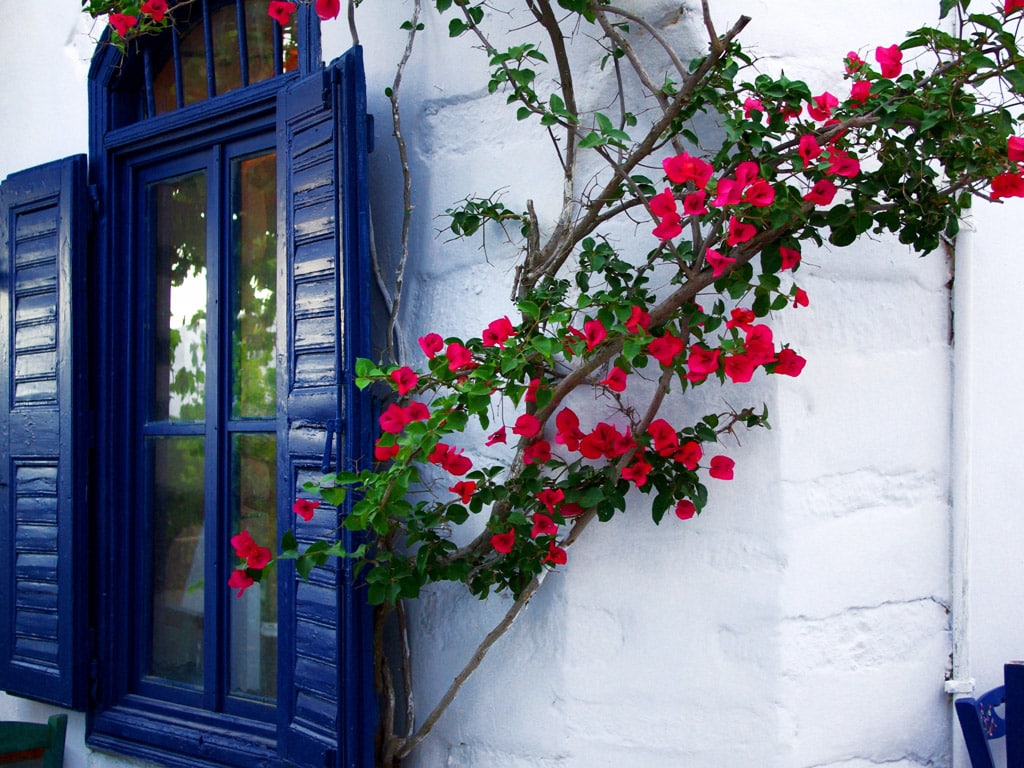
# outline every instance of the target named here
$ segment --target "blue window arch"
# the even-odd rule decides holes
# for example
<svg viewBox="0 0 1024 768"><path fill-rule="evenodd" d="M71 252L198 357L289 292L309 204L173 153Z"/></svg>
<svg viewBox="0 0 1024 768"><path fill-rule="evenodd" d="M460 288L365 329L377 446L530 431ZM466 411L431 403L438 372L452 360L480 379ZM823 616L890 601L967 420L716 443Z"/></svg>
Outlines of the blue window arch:
<svg viewBox="0 0 1024 768"><path fill-rule="evenodd" d="M173 31L141 41L126 57L101 42L90 73L90 157L87 189L83 157L62 166L43 202L32 170L4 182L3 217L18 224L39 208L53 212L53 228L72 227L82 244L45 262L78 282L52 297L54 322L67 339L17 309L52 300L25 282L37 258L9 252L0 266L0 315L7 322L3 344L14 352L5 387L45 391L45 375L17 378L35 358L51 361L53 379L70 382L56 402L53 452L23 453L0 470L0 568L10 573L11 616L4 616L0 647L0 688L88 710L88 743L166 765L235 766L269 765L364 766L373 765L372 616L354 575L345 565L317 570L306 583L286 564L249 603L236 602L223 584L234 563L228 539L238 527L262 525L262 536L275 539L294 523L290 504L303 480L327 464L352 469L371 457L372 404L353 385L354 359L373 354L367 196L368 137L361 53L357 47L325 68L320 62L318 22L306 6L290 31L256 20L246 0L198 0ZM345 510L325 510L295 532L302 538L333 531ZM244 64L220 70L216 50L225 41L245 55ZM29 406L14 398L17 407L0 412L6 424L21 424ZM55 486L29 478L26 469L54 468ZM30 510L60 508L59 526ZM56 215L63 202L77 209L82 222ZM190 84L189 72L206 74L205 93ZM53 573L27 570L29 562L54 565Z"/></svg>

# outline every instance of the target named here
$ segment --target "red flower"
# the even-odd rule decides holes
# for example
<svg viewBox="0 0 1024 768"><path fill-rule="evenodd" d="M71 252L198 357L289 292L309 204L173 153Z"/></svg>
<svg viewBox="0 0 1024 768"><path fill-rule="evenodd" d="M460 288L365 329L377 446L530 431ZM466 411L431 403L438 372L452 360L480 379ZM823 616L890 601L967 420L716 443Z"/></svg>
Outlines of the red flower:
<svg viewBox="0 0 1024 768"><path fill-rule="evenodd" d="M762 113L765 111L763 103L759 100L749 96L744 102L743 109L745 118L750 118L751 113L755 111Z"/></svg>
<svg viewBox="0 0 1024 768"><path fill-rule="evenodd" d="M991 186L991 197L994 200L1006 197L1024 197L1024 174L1020 173L1004 173L998 175L992 179Z"/></svg>
<svg viewBox="0 0 1024 768"><path fill-rule="evenodd" d="M614 426L604 422L599 422L591 433L584 436L580 443L579 449L583 456L589 459L597 459L603 457L612 459L622 455L632 448L635 444L628 432L624 434L620 433Z"/></svg>
<svg viewBox="0 0 1024 768"><path fill-rule="evenodd" d="M268 15L276 21L280 26L286 26L289 22L291 17L295 12L297 8L296 3L283 0L271 0L268 7Z"/></svg>
<svg viewBox="0 0 1024 768"><path fill-rule="evenodd" d="M897 44L887 47L880 46L876 48L875 57L880 66L882 76L886 78L893 78L898 77L902 70L902 52Z"/></svg>
<svg viewBox="0 0 1024 768"><path fill-rule="evenodd" d="M704 377L717 372L719 365L720 350L711 350L705 349L697 345L693 345L690 349L690 353L687 360L687 365L691 374Z"/></svg>
<svg viewBox="0 0 1024 768"><path fill-rule="evenodd" d="M444 346L444 342L441 336L436 333L430 333L418 339L419 346L427 358L432 359L436 354L442 350Z"/></svg>
<svg viewBox="0 0 1024 768"><path fill-rule="evenodd" d="M747 188L743 194L742 201L757 207L766 207L771 205L774 200L775 194L774 188L764 179L758 178L753 181Z"/></svg>
<svg viewBox="0 0 1024 768"><path fill-rule="evenodd" d="M646 482L649 472L653 469L652 465L645 460L640 458L622 470L622 477L627 480L633 481L638 488L643 486Z"/></svg>
<svg viewBox="0 0 1024 768"><path fill-rule="evenodd" d="M776 358L772 331L767 325L756 325L747 330L744 344L746 353L754 365L758 365L773 362Z"/></svg>
<svg viewBox="0 0 1024 768"><path fill-rule="evenodd" d="M839 104L838 99L827 91L813 98L814 106L808 106L808 114L815 120L822 121L828 119L831 115L831 110Z"/></svg>
<svg viewBox="0 0 1024 768"><path fill-rule="evenodd" d="M506 429L504 425L487 437L485 445L490 446L500 443L504 444L507 442Z"/></svg>
<svg viewBox="0 0 1024 768"><path fill-rule="evenodd" d="M743 185L734 179L728 178L723 178L718 181L716 188L716 197L712 202L712 206L721 207L738 204L742 198Z"/></svg>
<svg viewBox="0 0 1024 768"><path fill-rule="evenodd" d="M678 502L675 508L675 515L682 520L687 520L693 517L696 512L696 508L692 501L688 499L683 499Z"/></svg>
<svg viewBox="0 0 1024 768"><path fill-rule="evenodd" d="M584 434L579 427L580 422L578 416L570 408L566 407L559 411L555 420L557 433L556 436L556 443L565 445L568 450L573 451L579 450L580 442L583 438Z"/></svg>
<svg viewBox="0 0 1024 768"><path fill-rule="evenodd" d="M536 402L537 391L540 387L541 382L540 378L532 378L528 385L524 398L525 402L529 403Z"/></svg>
<svg viewBox="0 0 1024 768"><path fill-rule="evenodd" d="M476 489L476 483L473 481L459 481L453 486L448 488L448 490L458 495L463 504L469 504L472 496Z"/></svg>
<svg viewBox="0 0 1024 768"><path fill-rule="evenodd" d="M536 494L537 500L545 506L549 514L553 514L555 505L559 504L564 501L565 495L563 489L557 489L545 488Z"/></svg>
<svg viewBox="0 0 1024 768"><path fill-rule="evenodd" d="M665 216L677 212L677 203L671 190L667 188L662 192L652 197L649 202L652 214L660 219Z"/></svg>
<svg viewBox="0 0 1024 768"><path fill-rule="evenodd" d="M617 367L613 367L606 378L599 383L605 386L609 389L616 392L622 392L626 389L627 376L627 372Z"/></svg>
<svg viewBox="0 0 1024 768"><path fill-rule="evenodd" d="M418 376L412 369L407 366L403 366L394 370L389 374L389 378L395 383L399 395L404 395L415 388L418 384Z"/></svg>
<svg viewBox="0 0 1024 768"><path fill-rule="evenodd" d="M706 251L705 257L708 263L712 268L712 276L716 278L723 274L736 262L735 258L725 256L716 250L709 248ZM740 225L745 227L749 226L753 229L752 225ZM733 234L730 233L730 239Z"/></svg>
<svg viewBox="0 0 1024 768"><path fill-rule="evenodd" d="M710 464L709 473L711 477L722 480L732 480L734 476L733 470L735 463L731 458L723 455L712 457Z"/></svg>
<svg viewBox="0 0 1024 768"><path fill-rule="evenodd" d="M561 515L566 518L574 517L583 513L583 508L577 503L572 502L563 504L560 510Z"/></svg>
<svg viewBox="0 0 1024 768"><path fill-rule="evenodd" d="M652 234L657 237L663 242L671 239L679 235L682 231L681 218L678 213L672 212L662 218L657 226L652 230Z"/></svg>
<svg viewBox="0 0 1024 768"><path fill-rule="evenodd" d="M313 518L314 512L322 503L319 501L314 501L307 499L297 499L293 505L292 509L299 517L308 522ZM397 453L397 445L396 450Z"/></svg>
<svg viewBox="0 0 1024 768"><path fill-rule="evenodd" d="M158 23L162 22L167 12L168 7L166 0L148 0L141 5L141 12L150 15L154 22Z"/></svg>
<svg viewBox="0 0 1024 768"><path fill-rule="evenodd" d="M235 551L237 557L241 559L245 559L255 552L258 546L247 530L244 530L231 537L230 542Z"/></svg>
<svg viewBox="0 0 1024 768"><path fill-rule="evenodd" d="M407 411L396 404L392 403L385 410L379 418L379 423L382 430L387 433L394 434L400 433L409 422Z"/></svg>
<svg viewBox="0 0 1024 768"><path fill-rule="evenodd" d="M374 454L376 461L388 461L394 458L399 453L400 447L397 445L382 445L379 440L375 445Z"/></svg>
<svg viewBox="0 0 1024 768"><path fill-rule="evenodd" d="M746 354L738 354L725 357L724 364L724 370L726 375L735 383L744 383L749 382L757 366Z"/></svg>
<svg viewBox="0 0 1024 768"><path fill-rule="evenodd" d="M340 0L316 0L315 7L317 15L322 20L328 20L336 18L339 14L340 10Z"/></svg>
<svg viewBox="0 0 1024 768"><path fill-rule="evenodd" d="M806 359L801 356L788 347L779 351L778 355L778 359L773 372L777 374L795 377L801 373L806 363Z"/></svg>
<svg viewBox="0 0 1024 768"><path fill-rule="evenodd" d="M847 74L852 74L861 70L866 62L855 52L851 51L847 53L845 60L845 68Z"/></svg>
<svg viewBox="0 0 1024 768"><path fill-rule="evenodd" d="M736 173L736 181L740 186L745 188L759 177L760 171L759 164L753 161L744 161L737 166Z"/></svg>
<svg viewBox="0 0 1024 768"><path fill-rule="evenodd" d="M524 414L518 417L513 428L513 433L522 437L529 438L536 436L539 432L541 428L541 422L533 414Z"/></svg>
<svg viewBox="0 0 1024 768"><path fill-rule="evenodd" d="M703 189L687 195L683 199L683 211L686 216L697 216L709 213L706 204L706 193Z"/></svg>
<svg viewBox="0 0 1024 768"><path fill-rule="evenodd" d="M539 512L534 514L534 520L531 532L531 537L535 539L542 535L557 535L558 527L549 516Z"/></svg>
<svg viewBox="0 0 1024 768"><path fill-rule="evenodd" d="M109 24L121 37L125 37L129 29L135 26L138 20L136 16L134 16L118 13L110 13L108 19Z"/></svg>
<svg viewBox="0 0 1024 768"><path fill-rule="evenodd" d="M672 456L677 452L679 448L678 435L675 429L670 423L663 419L657 419L652 421L648 428L648 434L652 437L654 450L661 456L665 457Z"/></svg>
<svg viewBox="0 0 1024 768"><path fill-rule="evenodd" d="M1024 0L1004 0L1004 13L1008 14L1015 10L1018 10L1024 8Z"/></svg>
<svg viewBox="0 0 1024 768"><path fill-rule="evenodd" d="M645 330L649 328L651 321L650 315L639 306L635 305L631 307L631 313L630 317L625 323L626 329L631 333L639 333L641 328Z"/></svg>
<svg viewBox="0 0 1024 768"><path fill-rule="evenodd" d="M741 308L737 307L730 311L730 320L726 321L726 327L730 329L738 327L744 329L749 329L756 319L756 315L751 309Z"/></svg>
<svg viewBox="0 0 1024 768"><path fill-rule="evenodd" d="M663 160L663 168L668 179L675 184L684 184L691 181L699 188L704 188L713 171L712 165L685 152Z"/></svg>
<svg viewBox="0 0 1024 768"><path fill-rule="evenodd" d="M555 541L551 541L549 544L548 552L542 562L545 563L551 563L554 565L564 565L567 561L567 554L565 550L555 544Z"/></svg>
<svg viewBox="0 0 1024 768"><path fill-rule="evenodd" d="M600 320L595 319L584 322L584 331L586 338L587 350L591 351L607 338L607 330Z"/></svg>
<svg viewBox="0 0 1024 768"><path fill-rule="evenodd" d="M515 540L515 529L511 529L504 533L495 534L491 537L490 542L494 550L502 554L508 554L513 548Z"/></svg>
<svg viewBox="0 0 1024 768"><path fill-rule="evenodd" d="M781 269L786 270L795 268L800 263L801 257L800 251L786 247L780 247Z"/></svg>
<svg viewBox="0 0 1024 768"><path fill-rule="evenodd" d="M1016 162L1024 161L1024 137L1010 136L1007 141L1007 155L1009 161Z"/></svg>
<svg viewBox="0 0 1024 768"><path fill-rule="evenodd" d="M247 567L256 570L262 570L272 560L273 556L269 548L257 546L253 552L246 558Z"/></svg>
<svg viewBox="0 0 1024 768"><path fill-rule="evenodd" d="M238 589L237 597L241 597L244 592L255 583L253 578L249 576L245 570L238 569L233 571L228 581L228 585L233 589Z"/></svg>
<svg viewBox="0 0 1024 768"><path fill-rule="evenodd" d="M551 459L551 450L550 445L547 441L539 440L527 446L523 452L523 458L524 464L545 463Z"/></svg>
<svg viewBox="0 0 1024 768"><path fill-rule="evenodd" d="M426 405L418 401L412 401L405 409L407 422L422 421L429 419L430 413Z"/></svg>
<svg viewBox="0 0 1024 768"><path fill-rule="evenodd" d="M804 307L808 306L809 302L808 296L804 289L797 287L794 292L794 296L793 307Z"/></svg>
<svg viewBox="0 0 1024 768"><path fill-rule="evenodd" d="M702 446L695 441L687 441L674 456L674 461L682 464L687 469L692 471L696 469L703 455Z"/></svg>
<svg viewBox="0 0 1024 768"><path fill-rule="evenodd" d="M727 242L728 246L734 246L750 240L756 235L757 231L755 226L751 224L741 222L736 216L731 216L729 223L729 232Z"/></svg>
<svg viewBox="0 0 1024 768"><path fill-rule="evenodd" d="M460 476L466 474L472 467L472 462L468 457L464 456L461 450L458 450L453 447L439 442L434 448L428 458L429 462L440 466L446 471L453 475Z"/></svg>
<svg viewBox="0 0 1024 768"><path fill-rule="evenodd" d="M482 333L483 346L497 346L504 349L504 342L515 335L513 326L507 315L496 320L492 321Z"/></svg>
<svg viewBox="0 0 1024 768"><path fill-rule="evenodd" d="M803 134L800 139L798 151L806 167L810 165L823 151L815 136L811 134Z"/></svg>
<svg viewBox="0 0 1024 768"><path fill-rule="evenodd" d="M650 355L659 361L662 366L668 367L672 365L675 357L685 349L684 342L669 332L666 332L663 336L655 338L648 344L647 350Z"/></svg>
<svg viewBox="0 0 1024 768"><path fill-rule="evenodd" d="M837 188L835 184L827 179L821 179L815 183L810 191L802 198L817 205L825 206L830 205L837 192Z"/></svg>
<svg viewBox="0 0 1024 768"><path fill-rule="evenodd" d="M833 150L829 155L830 164L826 172L832 175L836 175L848 178L854 178L859 174L860 170L859 160L853 155L847 152L838 150Z"/></svg>
<svg viewBox="0 0 1024 768"><path fill-rule="evenodd" d="M469 349L457 342L447 344L446 355L449 361L448 366L449 370L453 372L472 366L472 355Z"/></svg>
<svg viewBox="0 0 1024 768"><path fill-rule="evenodd" d="M850 101L857 105L861 105L866 102L870 95L871 85L870 81L865 80L861 80L854 83L851 89Z"/></svg>

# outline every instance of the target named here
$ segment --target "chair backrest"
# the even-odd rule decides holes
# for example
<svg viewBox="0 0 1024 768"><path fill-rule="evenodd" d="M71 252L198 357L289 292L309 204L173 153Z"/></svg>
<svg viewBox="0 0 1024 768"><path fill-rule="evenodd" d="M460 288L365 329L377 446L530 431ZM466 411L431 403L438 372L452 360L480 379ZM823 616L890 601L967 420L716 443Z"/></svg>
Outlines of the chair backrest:
<svg viewBox="0 0 1024 768"><path fill-rule="evenodd" d="M42 768L62 768L67 724L67 714L52 715L46 724L23 722L0 722L0 765L26 762L32 760L42 759Z"/></svg>
<svg viewBox="0 0 1024 768"><path fill-rule="evenodd" d="M1006 733L1005 720L995 710L1005 702L1005 686L1000 686L985 693L976 699L967 697L959 699L955 702L955 708L970 759L972 768L996 768L989 745L990 740L1004 737Z"/></svg>

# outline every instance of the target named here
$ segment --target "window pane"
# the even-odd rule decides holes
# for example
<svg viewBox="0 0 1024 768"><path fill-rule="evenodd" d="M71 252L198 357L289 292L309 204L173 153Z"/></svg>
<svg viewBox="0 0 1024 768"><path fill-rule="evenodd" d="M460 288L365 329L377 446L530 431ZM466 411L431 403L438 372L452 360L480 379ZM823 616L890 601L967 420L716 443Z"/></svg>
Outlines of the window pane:
<svg viewBox="0 0 1024 768"><path fill-rule="evenodd" d="M190 588L203 582L204 574L204 439L200 437L157 437L147 439L150 474L149 491L152 513L152 646L149 674L183 684L199 687L203 686L203 659L204 603L203 590Z"/></svg>
<svg viewBox="0 0 1024 768"><path fill-rule="evenodd" d="M274 418L276 411L275 323L276 314L276 159L273 153L232 162L233 300L233 331L232 335L233 373L232 412L234 418Z"/></svg>
<svg viewBox="0 0 1024 768"><path fill-rule="evenodd" d="M263 580L250 588L238 599L231 599L231 632L229 646L231 657L231 693L269 699L276 697L277 625L277 589L276 568L265 573ZM277 536L276 495L276 441L273 433L237 433L232 436L232 502L234 513L234 530L248 530L258 543L274 546Z"/></svg>
<svg viewBox="0 0 1024 768"><path fill-rule="evenodd" d="M156 421L202 421L205 411L206 308L207 294L206 219L206 173L195 174L152 185L150 189L149 216L155 235L153 244L155 269L154 292L155 311L151 355L153 369L151 383L153 393L149 419Z"/></svg>

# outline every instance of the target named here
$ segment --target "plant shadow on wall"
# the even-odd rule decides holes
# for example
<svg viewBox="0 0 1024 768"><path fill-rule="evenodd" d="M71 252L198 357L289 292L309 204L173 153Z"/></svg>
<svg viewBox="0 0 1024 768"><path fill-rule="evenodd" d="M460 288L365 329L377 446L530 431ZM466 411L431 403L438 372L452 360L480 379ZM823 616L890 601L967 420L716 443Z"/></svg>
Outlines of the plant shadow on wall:
<svg viewBox="0 0 1024 768"><path fill-rule="evenodd" d="M1024 194L1024 138L1016 137L1024 75L1017 39L1024 1L941 0L939 11L953 33L927 27L834 60L846 72L844 93L814 93L802 81L761 73L738 41L747 17L720 31L706 0L700 5L707 50L690 62L649 18L598 0L511 0L499 13L485 4L436 0L431 3L452 37L469 37L490 74L488 90L513 115L545 137L562 184L560 210L537 212L529 196L508 207L497 196L465 198L447 211L450 234L471 239L496 223L512 233L520 254L510 287L518 314L493 318L474 339L427 333L414 360L361 360L356 371L359 387L386 386L393 396L382 413L372 468L323 476L293 508L305 520L319 504L339 505L350 492L358 498L343 527L371 534L370 543L348 552L337 540L318 541L300 552L294 534L285 535L277 558L295 559L301 575L332 557L357 558L370 601L381 606L376 636L378 680L383 708L378 761L395 766L425 738L461 687L553 569L567 565L570 548L590 525L622 514L635 493L648 494L653 521L690 518L707 508L712 484L732 479L736 463L722 444L739 430L769 426L764 405L720 409L684 424L665 398L691 402L694 390L712 382L742 384L762 375L798 376L806 361L772 333L769 321L777 313L809 304L799 281L802 244L849 246L861 236L888 232L923 255L954 236L973 195L992 200ZM436 581L459 581L480 598L507 591L513 602L426 718L413 712L405 601ZM396 338L412 216L411 173L399 107L402 76L425 18L422 0L414 0L393 84L387 90L404 180L401 252L392 284L388 339ZM163 1L91 0L86 10L109 13L119 41L169 23ZM239 592L260 579L270 553L244 532L234 539L240 563L230 582ZM475 461L458 442L465 431L482 432L490 461ZM615 95L599 110L579 99L598 77ZM572 406L595 395L607 416L585 422ZM400 652L392 665L384 653L385 626L397 627ZM297 4L273 0L267 11L282 24ZM340 15L338 0L315 0L321 19ZM573 68L591 52L600 60L599 72ZM357 40L353 2L347 16Z"/></svg>

